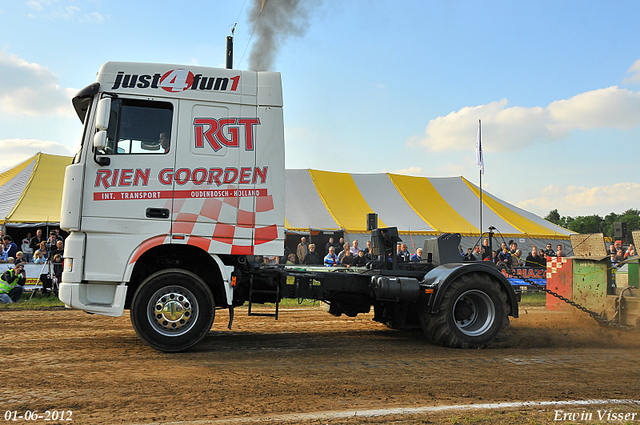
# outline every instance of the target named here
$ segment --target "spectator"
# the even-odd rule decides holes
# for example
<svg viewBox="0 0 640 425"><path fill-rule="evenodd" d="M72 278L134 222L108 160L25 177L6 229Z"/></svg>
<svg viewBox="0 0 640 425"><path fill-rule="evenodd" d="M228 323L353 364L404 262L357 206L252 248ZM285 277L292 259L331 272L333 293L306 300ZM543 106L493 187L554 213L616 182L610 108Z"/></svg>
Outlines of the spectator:
<svg viewBox="0 0 640 425"><path fill-rule="evenodd" d="M533 245L531 253L526 257L525 262L525 267L541 267L540 261L537 248Z"/></svg>
<svg viewBox="0 0 640 425"><path fill-rule="evenodd" d="M412 261L410 262L421 262L422 260L422 252L423 252L422 248L418 248L415 254L411 256L410 260Z"/></svg>
<svg viewBox="0 0 640 425"><path fill-rule="evenodd" d="M496 263L499 264L499 263L503 263L508 266L511 264L511 255L508 248L507 248L506 244L505 244L501 252L497 255L496 259Z"/></svg>
<svg viewBox="0 0 640 425"><path fill-rule="evenodd" d="M14 268L6 271L0 275L0 303L3 304L18 302L24 291L24 287L26 280L24 269L24 264L17 264Z"/></svg>
<svg viewBox="0 0 640 425"><path fill-rule="evenodd" d="M483 242L482 251L482 259L486 261L486 260L491 259L492 255L491 250L489 246L489 240L485 238Z"/></svg>
<svg viewBox="0 0 640 425"><path fill-rule="evenodd" d="M635 249L633 245L634 244L631 244L624 255L624 259L626 260L628 258L636 256Z"/></svg>
<svg viewBox="0 0 640 425"><path fill-rule="evenodd" d="M369 239L366 243L366 248L363 250L366 261L372 261L373 259L372 247L372 243Z"/></svg>
<svg viewBox="0 0 640 425"><path fill-rule="evenodd" d="M305 257L303 261L303 264L308 265L321 265L323 261L322 260L320 256L315 250L315 244L310 244L309 247L309 251L307 255Z"/></svg>
<svg viewBox="0 0 640 425"><path fill-rule="evenodd" d="M291 252L290 248L286 245L286 239L284 242L284 250L283 255L280 259L280 264L284 264L288 263L289 255L290 257ZM294 258L295 258L295 254L294 253ZM295 263L295 259L294 260Z"/></svg>
<svg viewBox="0 0 640 425"><path fill-rule="evenodd" d="M340 264L346 266L347 268L353 265L354 259L354 257L349 248L348 243L347 243L343 252L339 254L343 256L340 260Z"/></svg>
<svg viewBox="0 0 640 425"><path fill-rule="evenodd" d="M36 250L34 254L33 262L36 264L42 264L46 263L46 258L45 258L40 250Z"/></svg>
<svg viewBox="0 0 640 425"><path fill-rule="evenodd" d="M517 243L510 241L510 253L513 257L514 254L516 254L517 248Z"/></svg>
<svg viewBox="0 0 640 425"><path fill-rule="evenodd" d="M53 266L53 273L58 282L61 282L61 277L63 270L63 266L62 257L60 254L56 254L53 258L52 262ZM272 258L276 258L276 265L277 263L278 257L276 256Z"/></svg>
<svg viewBox="0 0 640 425"><path fill-rule="evenodd" d="M613 268L617 268L618 264L618 261L616 259L617 256L615 254L611 253L610 252L610 257L611 265Z"/></svg>
<svg viewBox="0 0 640 425"><path fill-rule="evenodd" d="M6 263L8 262L8 258L7 251L5 248L4 244L0 244L0 263Z"/></svg>
<svg viewBox="0 0 640 425"><path fill-rule="evenodd" d="M328 242L327 243L325 247L325 252L328 253L330 247L334 246L334 241L333 237L330 237Z"/></svg>
<svg viewBox="0 0 640 425"><path fill-rule="evenodd" d="M296 254L299 263L302 264L303 261L305 257L308 253L309 252L308 248L308 244L306 241L306 237L301 237L301 242L297 245Z"/></svg>
<svg viewBox="0 0 640 425"><path fill-rule="evenodd" d="M22 240L20 249L23 253L25 261L25 262L29 262L32 260L33 254L33 250L30 245L31 237L31 233L27 233L24 239Z"/></svg>
<svg viewBox="0 0 640 425"><path fill-rule="evenodd" d="M475 260L473 256L472 248L468 248L466 254L464 254L463 259L463 261L473 261Z"/></svg>
<svg viewBox="0 0 640 425"><path fill-rule="evenodd" d="M624 255L622 249L618 249L616 255L614 256L616 263L618 263L624 260Z"/></svg>
<svg viewBox="0 0 640 425"><path fill-rule="evenodd" d="M608 253L616 255L617 253L617 248L616 250L614 243L610 244Z"/></svg>
<svg viewBox="0 0 640 425"><path fill-rule="evenodd" d="M17 246L10 235L5 235L3 238L3 242L5 246L5 250L7 251L7 256L15 258L16 254L18 250Z"/></svg>
<svg viewBox="0 0 640 425"><path fill-rule="evenodd" d="M324 265L328 267L334 267L338 265L339 263L338 259L335 253L335 246L334 248L333 246L329 248L329 253L325 256L324 261Z"/></svg>
<svg viewBox="0 0 640 425"><path fill-rule="evenodd" d="M562 249L562 245L557 245L557 251L555 256L558 257L565 257L565 255Z"/></svg>
<svg viewBox="0 0 640 425"><path fill-rule="evenodd" d="M401 246L400 258L397 260L404 262L410 262L410 259L411 255L408 250L407 245L404 243L402 243Z"/></svg>
<svg viewBox="0 0 640 425"><path fill-rule="evenodd" d="M47 243L48 242L44 241L40 243L40 250L45 259L48 259L49 257L49 252L47 248Z"/></svg>
<svg viewBox="0 0 640 425"><path fill-rule="evenodd" d="M358 256L358 254L361 250L358 246L358 240L354 240L352 243L352 247L350 249L351 253L354 257Z"/></svg>
<svg viewBox="0 0 640 425"><path fill-rule="evenodd" d="M265 265L275 265L279 264L279 258L276 256L263 256L263 261ZM52 262L54 262L56 257L56 256L60 256L60 254L55 254L55 256L52 252L51 256L52 258Z"/></svg>
<svg viewBox="0 0 640 425"><path fill-rule="evenodd" d="M548 244L546 245L546 249L544 252L545 256L548 257L555 257L556 255L556 253L552 250L551 245L552 244Z"/></svg>
<svg viewBox="0 0 640 425"><path fill-rule="evenodd" d="M45 240L42 235L42 229L37 229L36 232L36 236L33 237L30 242L30 246L33 251L34 252L40 248L40 243L45 241Z"/></svg>
<svg viewBox="0 0 640 425"><path fill-rule="evenodd" d="M547 257L546 257L544 248L540 248L538 252L539 260L540 263L542 267L546 267L547 261Z"/></svg>
<svg viewBox="0 0 640 425"><path fill-rule="evenodd" d="M616 240L614 244L616 252L616 254L618 250L622 250L624 254L625 251L622 245L622 241L620 240Z"/></svg>
<svg viewBox="0 0 640 425"><path fill-rule="evenodd" d="M52 250L50 255L52 258L56 256L54 255L60 254L61 258L63 256L64 252L64 243L62 240L58 240L56 243L56 245L53 250Z"/></svg>
<svg viewBox="0 0 640 425"><path fill-rule="evenodd" d="M338 255L338 258L341 264L342 264L342 260L348 251L350 254L350 248L348 243L343 244L343 248Z"/></svg>
<svg viewBox="0 0 640 425"><path fill-rule="evenodd" d="M286 265L295 265L296 259L296 255L292 253L290 253L287 258Z"/></svg>
<svg viewBox="0 0 640 425"><path fill-rule="evenodd" d="M22 251L18 251L16 254L16 257L14 262L16 265L21 263L25 263L27 262L24 257L24 253Z"/></svg>
<svg viewBox="0 0 640 425"><path fill-rule="evenodd" d="M514 267L520 267L524 265L524 263L522 260L522 251L518 248L513 255L512 253L511 260L511 266Z"/></svg>
<svg viewBox="0 0 640 425"><path fill-rule="evenodd" d="M482 259L482 256L480 248L477 244L476 246L475 244L473 252L474 260L478 260L478 261Z"/></svg>
<svg viewBox="0 0 640 425"><path fill-rule="evenodd" d="M365 256L364 250L360 250L357 254L359 255L354 258L353 265L356 267L365 267L368 261Z"/></svg>
<svg viewBox="0 0 640 425"><path fill-rule="evenodd" d="M335 254L338 255L341 253L344 248L345 242L344 243L344 238L340 238L338 243L334 245L335 249Z"/></svg>
<svg viewBox="0 0 640 425"><path fill-rule="evenodd" d="M397 261L402 261L401 257L402 253L402 244L399 242L398 241L396 248L396 253Z"/></svg>
<svg viewBox="0 0 640 425"><path fill-rule="evenodd" d="M53 229L51 232L50 230L49 238L46 240L45 245L47 249L47 251L51 252L52 251L56 248L57 239L57 235L55 231Z"/></svg>

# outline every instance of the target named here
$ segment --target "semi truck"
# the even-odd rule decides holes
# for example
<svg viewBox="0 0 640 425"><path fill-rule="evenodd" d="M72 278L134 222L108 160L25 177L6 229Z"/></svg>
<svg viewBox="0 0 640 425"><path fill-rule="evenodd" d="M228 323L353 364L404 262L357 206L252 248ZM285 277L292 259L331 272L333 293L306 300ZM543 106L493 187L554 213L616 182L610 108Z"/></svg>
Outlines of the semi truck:
<svg viewBox="0 0 640 425"><path fill-rule="evenodd" d="M278 303L285 298L318 300L326 303L330 314L354 316L374 311L373 320L398 329L421 327L428 339L439 345L462 348L481 347L491 343L518 312L518 296L500 271L487 262L462 263L458 250L460 234L445 234L425 242L422 262L405 263L397 260L394 246L401 238L396 228L371 228L374 258L364 267L331 267L267 266L256 258L282 255L285 237L284 196L285 190L284 131L282 86L280 73L150 63L106 62L98 72L96 80L73 97L73 106L84 127L81 146L65 173L60 225L67 233L59 298L68 306L99 314L118 317L128 308L134 329L145 344L168 353L186 350L205 338L212 326L217 310L228 308L231 328L236 307L248 305L248 314L278 316ZM275 309L257 312L253 306L272 302Z"/></svg>

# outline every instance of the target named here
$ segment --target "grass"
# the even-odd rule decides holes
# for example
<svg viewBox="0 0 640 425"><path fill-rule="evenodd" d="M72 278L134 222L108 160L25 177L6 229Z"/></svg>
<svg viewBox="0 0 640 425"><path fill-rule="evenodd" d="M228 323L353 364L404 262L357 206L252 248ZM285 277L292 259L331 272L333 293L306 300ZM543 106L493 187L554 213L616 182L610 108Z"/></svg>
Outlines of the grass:
<svg viewBox="0 0 640 425"><path fill-rule="evenodd" d="M6 304L0 304L0 310L35 310L40 309L61 308L65 305L56 296L52 294L47 297L43 296L40 292L35 293L31 298L31 292L24 292L18 303Z"/></svg>
<svg viewBox="0 0 640 425"><path fill-rule="evenodd" d="M519 305L526 306L546 306L546 293L542 292L528 292L530 293L524 292L526 293L522 293L522 299Z"/></svg>

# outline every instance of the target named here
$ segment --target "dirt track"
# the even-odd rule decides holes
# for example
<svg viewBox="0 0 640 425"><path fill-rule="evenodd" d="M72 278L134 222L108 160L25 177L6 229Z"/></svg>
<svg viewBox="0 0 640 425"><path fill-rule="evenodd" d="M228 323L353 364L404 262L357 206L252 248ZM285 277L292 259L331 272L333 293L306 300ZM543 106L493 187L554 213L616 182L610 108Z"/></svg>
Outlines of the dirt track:
<svg viewBox="0 0 640 425"><path fill-rule="evenodd" d="M593 321L538 309L521 310L521 318L513 320L502 338L488 350L456 350L430 345L419 332L394 331L372 321L370 315L334 318L320 308L283 310L277 323L271 318L247 317L246 310L237 309L233 331L227 331L227 311L219 311L208 338L188 353L164 354L151 349L138 339L127 315L114 319L71 310L25 312L0 310L0 341L5 366L0 393L0 415L11 410L22 416L26 411L71 411L74 424L124 423L139 424L178 422L187 424L263 422L269 419L278 423L554 423L555 411L592 413L593 420L562 423L599 423L597 411L606 408L635 415L636 422L640 424L640 404L511 406L501 405L472 410L449 407L442 411L428 411L430 407L512 402L611 399L640 400L640 366L639 362L640 334L600 329ZM356 412L395 408L416 409L399 412L372 412L370 416L353 417ZM52 423L40 419L29 423Z"/></svg>

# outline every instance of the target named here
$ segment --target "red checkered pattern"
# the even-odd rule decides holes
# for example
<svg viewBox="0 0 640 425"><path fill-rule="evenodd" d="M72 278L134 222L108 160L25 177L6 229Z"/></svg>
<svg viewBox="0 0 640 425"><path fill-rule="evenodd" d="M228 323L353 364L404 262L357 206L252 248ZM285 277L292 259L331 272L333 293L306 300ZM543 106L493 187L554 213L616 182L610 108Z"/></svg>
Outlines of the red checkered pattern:
<svg viewBox="0 0 640 425"><path fill-rule="evenodd" d="M563 266L567 261L566 257L547 257L547 273L546 275L547 279L551 278L553 274L557 273Z"/></svg>

